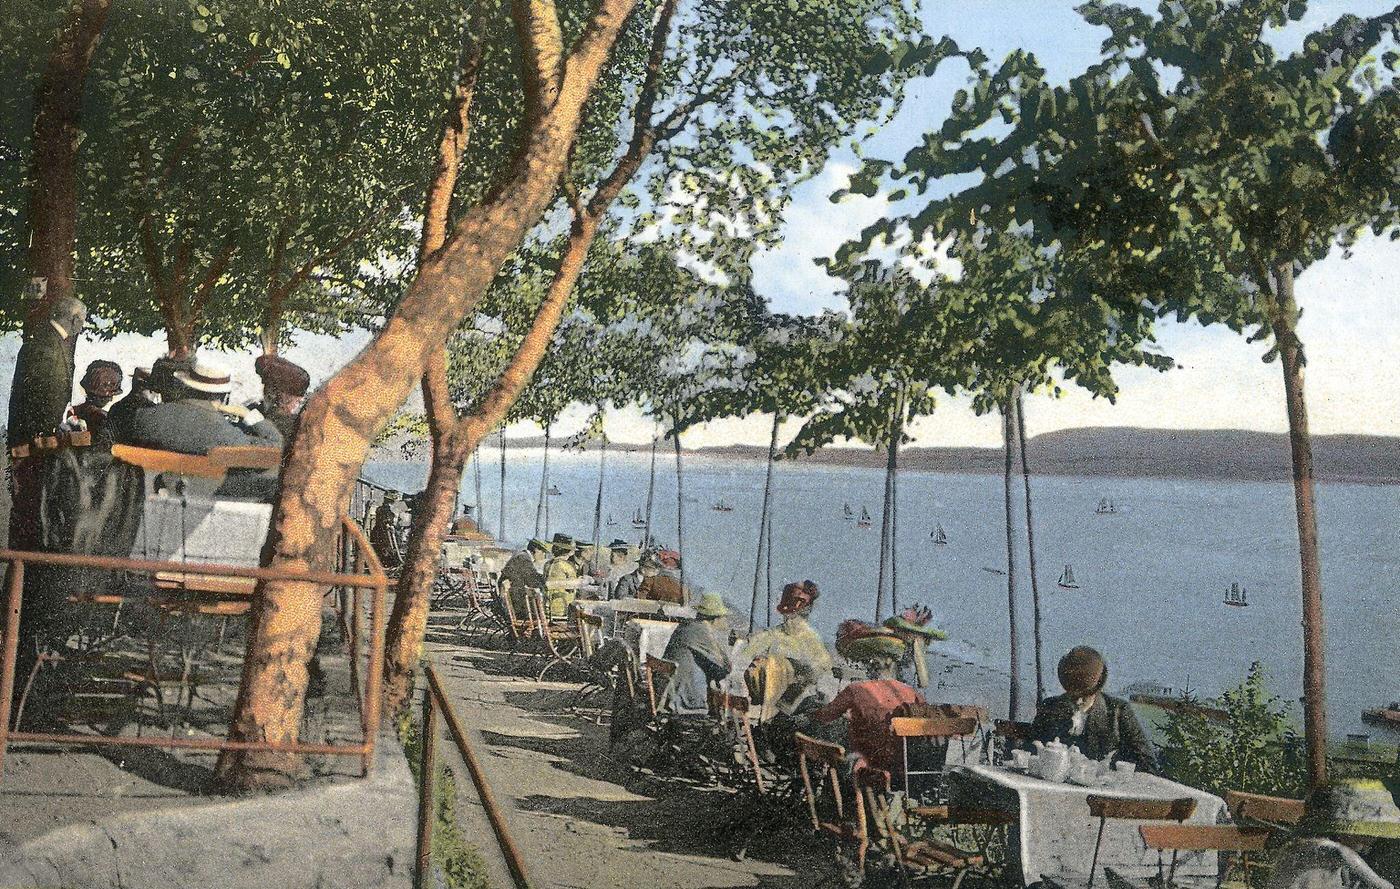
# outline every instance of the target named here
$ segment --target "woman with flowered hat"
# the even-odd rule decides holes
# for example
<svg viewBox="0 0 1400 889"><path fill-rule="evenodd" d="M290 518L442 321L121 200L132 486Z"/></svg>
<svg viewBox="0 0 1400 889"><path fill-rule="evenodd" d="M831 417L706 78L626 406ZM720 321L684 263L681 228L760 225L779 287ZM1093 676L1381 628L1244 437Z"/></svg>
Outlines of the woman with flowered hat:
<svg viewBox="0 0 1400 889"><path fill-rule="evenodd" d="M1400 867L1400 807L1397 803L1400 779L1343 778L1333 780L1310 793L1305 803L1305 814L1298 826L1298 836L1284 850L1274 867L1269 886L1275 889L1394 889Z"/></svg>
<svg viewBox="0 0 1400 889"><path fill-rule="evenodd" d="M894 768L899 748L890 728L890 717L902 705L925 702L919 692L896 678L895 671L906 652L906 644L892 629L848 619L839 626L836 643L837 653L849 661L866 664L870 679L850 683L831 702L813 714L813 720L825 724L845 715L848 719L848 748L857 758L856 765L888 770Z"/></svg>

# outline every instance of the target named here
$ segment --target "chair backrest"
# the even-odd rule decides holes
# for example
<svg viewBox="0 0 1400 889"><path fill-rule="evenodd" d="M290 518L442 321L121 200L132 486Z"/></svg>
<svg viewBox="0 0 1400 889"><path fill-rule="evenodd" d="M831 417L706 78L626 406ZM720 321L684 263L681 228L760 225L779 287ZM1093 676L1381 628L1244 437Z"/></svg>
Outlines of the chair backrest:
<svg viewBox="0 0 1400 889"><path fill-rule="evenodd" d="M120 444L112 446L112 457L126 463L138 466L152 473L166 473L210 479L221 479L225 473L225 468L215 464L208 457Z"/></svg>
<svg viewBox="0 0 1400 889"><path fill-rule="evenodd" d="M1090 813L1093 817L1104 819L1156 820L1181 822L1191 817L1197 804L1195 799L1189 797L1173 799L1125 798L1088 795L1087 802Z"/></svg>
<svg viewBox="0 0 1400 889"><path fill-rule="evenodd" d="M836 744L822 741L798 732L793 735L798 754L799 770L802 779L804 795L813 829L830 833L837 833L846 816L844 799L840 786L839 771L846 754L845 749ZM824 821L821 816L822 796L818 787L824 787L829 791L835 814L835 821ZM811 770L813 762L820 768L820 785L814 783ZM858 830L864 830L865 820L859 792L854 798L862 810Z"/></svg>
<svg viewBox="0 0 1400 889"><path fill-rule="evenodd" d="M662 701L663 692L657 692L655 680L658 676L666 678L669 682L677 667L674 662L658 658L648 654L645 658L643 665L643 672L647 689L650 713L654 717L658 715Z"/></svg>
<svg viewBox="0 0 1400 889"><path fill-rule="evenodd" d="M511 582L508 578L500 581L498 596L508 617L508 627L512 640L517 641L521 638L521 622L515 610L510 593Z"/></svg>
<svg viewBox="0 0 1400 889"><path fill-rule="evenodd" d="M1233 821L1238 823L1253 821L1284 825L1296 825L1304 816L1304 804L1302 800L1264 795L1231 790L1225 793L1225 801Z"/></svg>
<svg viewBox="0 0 1400 889"><path fill-rule="evenodd" d="M282 448L259 446L223 446L212 448L208 451L207 458L212 465L224 469L254 469L267 470L280 468L283 454Z"/></svg>
<svg viewBox="0 0 1400 889"><path fill-rule="evenodd" d="M978 728L977 719L970 717L955 718L944 716L895 716L890 721L890 730L901 742L903 788L906 793L912 795L911 778L926 775L941 774L946 763L946 755L938 769L916 769L910 767L909 747L911 739L921 738L936 742L945 743L955 738L964 743L964 739L975 734Z"/></svg>
<svg viewBox="0 0 1400 889"><path fill-rule="evenodd" d="M1030 740L1031 723L1008 720L995 720L994 725L994 733L1013 742L1022 742Z"/></svg>
<svg viewBox="0 0 1400 889"><path fill-rule="evenodd" d="M601 616L591 614L575 607L574 611L579 636L580 652L585 659L590 658L596 653L595 636L601 637L603 622Z"/></svg>
<svg viewBox="0 0 1400 889"><path fill-rule="evenodd" d="M1150 849L1177 851L1209 851L1254 852L1263 851L1272 832L1268 827L1243 827L1234 825L1154 824L1139 826L1139 832L1145 846Z"/></svg>
<svg viewBox="0 0 1400 889"><path fill-rule="evenodd" d="M708 702L711 715L716 718L721 720L731 715L735 718L746 718L750 707L750 698L729 694L719 689L711 687L708 691Z"/></svg>

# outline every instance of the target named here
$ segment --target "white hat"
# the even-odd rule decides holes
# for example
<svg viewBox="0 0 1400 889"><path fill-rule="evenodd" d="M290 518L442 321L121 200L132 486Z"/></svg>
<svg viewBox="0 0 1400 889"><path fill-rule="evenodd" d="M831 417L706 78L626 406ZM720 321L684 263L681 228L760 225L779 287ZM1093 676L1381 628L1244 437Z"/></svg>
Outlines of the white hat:
<svg viewBox="0 0 1400 889"><path fill-rule="evenodd" d="M188 387L197 391L215 394L226 394L232 390L231 373L227 368L213 360L205 358L196 358L192 366L188 369L177 370L174 374L174 378Z"/></svg>

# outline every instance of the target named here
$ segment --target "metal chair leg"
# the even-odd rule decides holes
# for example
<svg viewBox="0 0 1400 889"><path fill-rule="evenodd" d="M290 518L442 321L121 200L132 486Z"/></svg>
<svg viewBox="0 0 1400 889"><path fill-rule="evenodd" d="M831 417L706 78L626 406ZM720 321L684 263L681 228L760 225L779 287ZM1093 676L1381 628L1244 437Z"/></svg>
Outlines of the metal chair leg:
<svg viewBox="0 0 1400 889"><path fill-rule="evenodd" d="M1106 824L1106 818L1101 818L1100 825L1098 831L1086 889L1092 889L1094 882L1098 858L1100 853L1102 840Z"/></svg>

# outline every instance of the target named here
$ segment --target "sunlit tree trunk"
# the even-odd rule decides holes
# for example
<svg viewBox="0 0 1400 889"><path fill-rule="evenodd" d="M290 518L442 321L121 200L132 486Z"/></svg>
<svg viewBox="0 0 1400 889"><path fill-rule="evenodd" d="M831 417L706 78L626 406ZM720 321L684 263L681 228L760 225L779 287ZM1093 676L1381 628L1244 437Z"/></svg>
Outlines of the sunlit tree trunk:
<svg viewBox="0 0 1400 889"><path fill-rule="evenodd" d="M1019 714L1020 671L1020 649L1016 589L1017 570L1014 533L1013 491L1013 451L1015 438L1014 425L1014 403L1009 399L1001 405L1003 424L1004 465L1003 481L1005 530L1007 557L1007 579L1010 658L1009 681L1009 719L1016 720Z"/></svg>
<svg viewBox="0 0 1400 889"><path fill-rule="evenodd" d="M637 0L602 0L567 52L553 4L544 0L517 0L512 4L524 76L525 112L520 151L496 187L481 202L464 212L443 247L421 264L415 279L369 344L307 400L285 457L263 560L270 568L293 571L333 567L338 526L347 509L350 492L374 438L405 400L449 335L486 292L504 262L555 199L558 183L575 141L585 105ZM229 734L233 740L296 741L304 706L307 671L320 632L322 588L313 583L283 580L259 582L250 616L246 656ZM226 751L215 768L224 788L246 788L285 783L299 766L299 756L270 752ZM529 377L526 373L500 381L486 397L482 420L497 425ZM464 446L468 452L480 438L479 422L469 425ZM527 338L531 352L546 347Z"/></svg>
<svg viewBox="0 0 1400 889"><path fill-rule="evenodd" d="M653 439L651 446L649 475L645 511L645 527L643 532L642 549L649 547L652 535L652 528L656 472L656 466L659 435L654 432Z"/></svg>
<svg viewBox="0 0 1400 889"><path fill-rule="evenodd" d="M1033 641L1037 704L1045 698L1042 653L1042 615L1037 573L1037 566L1030 475L1026 450L1026 436L1022 392L1018 387L1014 404L1021 470L1024 492L1027 543L1028 547L1028 563L1033 609Z"/></svg>
<svg viewBox="0 0 1400 889"><path fill-rule="evenodd" d="M779 431L782 418L780 413L775 411L774 415L768 452L762 501L751 605L748 626L749 634L755 630L757 605L761 582L764 576L763 567L766 554L771 565L771 553L769 549L770 531L770 511L774 465L775 464ZM768 613L771 613L771 590L769 604Z"/></svg>
<svg viewBox="0 0 1400 889"><path fill-rule="evenodd" d="M1282 368L1288 420L1301 574L1304 670L1303 683L1303 716L1309 787L1317 788L1326 782L1328 773L1326 691L1324 658L1325 646L1325 624L1315 498L1313 459L1310 440L1304 381L1305 360L1301 343L1296 332L1297 306L1294 291L1294 275L1291 263L1281 263L1274 268L1274 289L1270 318Z"/></svg>

